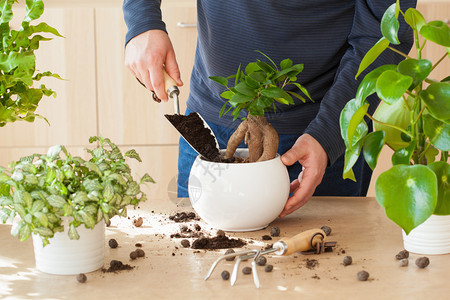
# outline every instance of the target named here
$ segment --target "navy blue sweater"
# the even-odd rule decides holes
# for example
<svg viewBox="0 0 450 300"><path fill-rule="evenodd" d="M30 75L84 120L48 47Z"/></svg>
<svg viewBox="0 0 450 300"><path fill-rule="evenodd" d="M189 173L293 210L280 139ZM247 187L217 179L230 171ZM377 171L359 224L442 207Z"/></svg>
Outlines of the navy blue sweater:
<svg viewBox="0 0 450 300"><path fill-rule="evenodd" d="M266 113L268 120L275 128L279 134L298 134L307 133L314 137L323 147L327 153L331 164L344 152L345 146L340 134L339 121L340 112L348 101L354 98L358 84L362 78L354 79L360 62L365 53L381 38L380 22L386 8L396 1L393 0L228 0L197 0L198 18L198 36L194 67L192 71L190 93L187 103L188 108L193 111L199 111L206 120L228 127L237 127L239 122L232 122L231 114L218 118L219 112L225 100L218 95L225 89L207 77L214 75L227 76L235 73L240 63L244 66L255 59L266 60L263 56L253 50L259 50L271 57L277 65L284 58L290 58L295 63L304 63L304 71L298 76L298 82L306 87L315 103L297 101L295 105L288 106L279 104L276 113ZM126 43L135 36L150 29L166 30L161 14L159 0L124 0L123 7L124 16L128 29ZM407 25L401 22L399 37L401 44L397 48L407 53L412 45L412 32ZM387 49L370 69L382 64L398 62L403 58ZM416 5L416 0L401 0L400 4L403 11ZM380 101L374 96L368 99L375 104ZM371 106L372 113L376 105ZM247 114L242 112L242 118Z"/></svg>

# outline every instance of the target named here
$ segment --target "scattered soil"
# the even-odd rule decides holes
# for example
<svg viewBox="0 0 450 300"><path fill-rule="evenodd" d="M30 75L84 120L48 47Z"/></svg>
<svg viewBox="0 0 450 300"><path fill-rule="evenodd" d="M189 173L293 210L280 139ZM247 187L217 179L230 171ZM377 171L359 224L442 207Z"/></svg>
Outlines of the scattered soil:
<svg viewBox="0 0 450 300"><path fill-rule="evenodd" d="M142 226L143 222L143 221L142 217L137 218L139 219L135 219L133 220L133 224L135 227L139 227Z"/></svg>
<svg viewBox="0 0 450 300"><path fill-rule="evenodd" d="M116 248L118 247L118 243L117 240L113 239L110 239L108 243L109 247L112 248Z"/></svg>
<svg viewBox="0 0 450 300"><path fill-rule="evenodd" d="M136 249L135 252L136 253L138 257L144 257L145 255L145 251L141 249Z"/></svg>
<svg viewBox="0 0 450 300"><path fill-rule="evenodd" d="M165 114L166 117L188 142L191 146L199 152L202 156L211 161L215 161L219 159L219 152L216 145L214 137L210 129L204 127L203 121L197 113L193 112L186 116L177 114L171 115Z"/></svg>
<svg viewBox="0 0 450 300"><path fill-rule="evenodd" d="M197 218L196 214L193 212L179 212L175 214L170 216L169 215L169 220L171 220L178 223L183 222L188 222L192 220L196 220Z"/></svg>
<svg viewBox="0 0 450 300"><path fill-rule="evenodd" d="M242 269L242 273L247 275L252 273L252 269L249 267L245 267Z"/></svg>
<svg viewBox="0 0 450 300"><path fill-rule="evenodd" d="M78 282L83 283L85 283L87 280L87 278L85 274L81 273L79 274L78 274L76 278Z"/></svg>
<svg viewBox="0 0 450 300"><path fill-rule="evenodd" d="M403 250L399 252L395 257L397 260L401 260L405 258L408 258L409 256L409 252L407 250Z"/></svg>
<svg viewBox="0 0 450 300"><path fill-rule="evenodd" d="M317 266L319 265L319 264L318 260L314 259L305 259L304 261L306 262L306 266L307 268L312 270L313 269Z"/></svg>
<svg viewBox="0 0 450 300"><path fill-rule="evenodd" d="M224 253L225 255L234 253L236 252L232 249L228 249L228 251L227 249L225 253ZM228 258L224 259L227 261L233 261L235 260L235 256L233 256Z"/></svg>
<svg viewBox="0 0 450 300"><path fill-rule="evenodd" d="M343 265L345 266L353 264L352 263L352 258L351 256L347 256L345 257L344 257L343 261Z"/></svg>
<svg viewBox="0 0 450 300"><path fill-rule="evenodd" d="M130 259L132 259L133 260L137 258L137 254L136 251L132 251L132 253L131 251L129 255Z"/></svg>
<svg viewBox="0 0 450 300"><path fill-rule="evenodd" d="M230 277L230 273L228 271L224 270L223 272L222 270L221 276L223 280L228 280Z"/></svg>
<svg viewBox="0 0 450 300"><path fill-rule="evenodd" d="M184 239L181 241L181 245L185 248L186 248L190 247L190 243L189 240L185 239Z"/></svg>
<svg viewBox="0 0 450 300"><path fill-rule="evenodd" d="M266 265L267 261L266 257L262 256L261 256L256 260L256 264L260 266L262 266Z"/></svg>
<svg viewBox="0 0 450 300"><path fill-rule="evenodd" d="M280 236L280 229L277 227L272 227L270 231L270 235L273 237L277 237Z"/></svg>
<svg viewBox="0 0 450 300"><path fill-rule="evenodd" d="M273 269L273 265L272 265L268 264L270 265L266 265L264 269L265 272L271 272Z"/></svg>
<svg viewBox="0 0 450 300"><path fill-rule="evenodd" d="M430 262L429 259L430 258L424 257L420 257L416 259L415 264L420 268L424 268L428 266Z"/></svg>
<svg viewBox="0 0 450 300"><path fill-rule="evenodd" d="M409 260L406 258L402 259L399 261L400 268L401 267L405 267L409 265Z"/></svg>
<svg viewBox="0 0 450 300"><path fill-rule="evenodd" d="M268 235L263 235L262 238L262 240L272 240L272 237Z"/></svg>
<svg viewBox="0 0 450 300"><path fill-rule="evenodd" d="M136 243L135 246L138 247L142 247L142 244L140 243Z"/></svg>
<svg viewBox="0 0 450 300"><path fill-rule="evenodd" d="M267 244L264 248L264 250L267 250L273 248L273 244Z"/></svg>
<svg viewBox="0 0 450 300"><path fill-rule="evenodd" d="M226 236L218 236L209 238L205 237L201 237L193 241L191 248L196 249L205 249L209 250L216 249L239 248L243 247L246 243L245 241L241 239L237 239L229 238Z"/></svg>
<svg viewBox="0 0 450 300"><path fill-rule="evenodd" d="M117 272L125 270L131 270L135 267L128 265L130 264L124 264L120 261L116 260L111 260L110 265L111 266L107 269L102 268L102 272Z"/></svg>
<svg viewBox="0 0 450 300"><path fill-rule="evenodd" d="M180 228L180 232L173 234L170 235L171 238L198 238L204 236L203 232L199 231L201 230L201 227L197 224L195 224L199 226L194 226L194 230L190 229L188 226L184 225L183 224Z"/></svg>
<svg viewBox="0 0 450 300"><path fill-rule="evenodd" d="M328 226L324 225L326 226L322 226L321 229L322 230L325 232L326 236L329 236L331 233L332 229Z"/></svg>
<svg viewBox="0 0 450 300"><path fill-rule="evenodd" d="M368 272L363 270L363 271L358 272L357 275L358 280L363 281L367 281L369 277L369 273Z"/></svg>

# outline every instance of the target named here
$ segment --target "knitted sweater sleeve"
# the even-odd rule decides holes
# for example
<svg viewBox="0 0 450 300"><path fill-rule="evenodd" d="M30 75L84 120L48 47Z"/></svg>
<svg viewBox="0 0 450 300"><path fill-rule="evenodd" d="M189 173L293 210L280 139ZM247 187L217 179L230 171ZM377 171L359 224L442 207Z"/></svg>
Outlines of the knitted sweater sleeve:
<svg viewBox="0 0 450 300"><path fill-rule="evenodd" d="M159 29L167 32L165 23L162 20L162 16L160 7L161 3L161 0L124 0L122 8L123 9L124 19L128 29L126 36L125 45L134 37L146 31L154 29Z"/></svg>
<svg viewBox="0 0 450 300"><path fill-rule="evenodd" d="M345 146L340 133L339 117L341 111L347 102L355 97L357 88L364 75L371 70L383 64L395 64L401 61L403 57L389 50L385 50L383 54L362 74L355 81L355 77L360 63L365 54L381 37L380 24L382 17L385 11L395 1L389 0L357 0L355 3L355 10L352 28L348 40L349 47L342 59L335 77L333 84L324 97L321 102L319 111L317 115L307 128L305 132L314 137L322 146L328 155L330 165L334 163L344 152ZM400 14L399 18L400 22L400 26L399 35L400 45L394 47L407 54L411 48L413 41L412 31L406 24ZM407 0L405 1L400 1L402 11L406 11L407 8L416 6L416 0ZM369 113L373 113L379 101L375 94L367 99L371 103Z"/></svg>

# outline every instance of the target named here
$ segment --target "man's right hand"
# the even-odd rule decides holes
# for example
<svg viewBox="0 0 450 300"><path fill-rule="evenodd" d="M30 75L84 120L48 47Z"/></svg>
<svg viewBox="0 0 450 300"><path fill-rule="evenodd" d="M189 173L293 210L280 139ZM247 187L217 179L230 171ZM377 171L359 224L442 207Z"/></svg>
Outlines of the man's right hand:
<svg viewBox="0 0 450 300"><path fill-rule="evenodd" d="M180 73L172 44L166 32L159 30L149 30L132 38L125 47L125 64L130 70L134 76L150 90L154 92L158 98L164 101L168 101L168 97L165 89L164 82L163 68L165 68L170 77L175 80L178 86L182 86L183 84L180 77Z"/></svg>

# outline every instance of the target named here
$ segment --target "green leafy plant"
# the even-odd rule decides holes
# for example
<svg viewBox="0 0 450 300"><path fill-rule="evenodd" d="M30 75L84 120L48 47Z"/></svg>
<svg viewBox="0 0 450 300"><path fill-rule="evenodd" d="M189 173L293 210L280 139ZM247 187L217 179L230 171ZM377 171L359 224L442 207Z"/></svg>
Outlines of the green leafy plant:
<svg viewBox="0 0 450 300"><path fill-rule="evenodd" d="M90 143L98 142L100 146L92 150L87 150L91 157L88 161L70 154L64 146L59 145L51 147L46 155L34 154L11 163L9 172L4 168L0 168L0 185L2 193L0 197L0 220L4 223L8 220L17 222L12 228L12 235L17 236L22 241L26 240L32 233L40 235L45 246L54 234L63 230L62 217L70 217L68 234L71 240L79 238L76 228L83 224L87 228L92 228L103 219L107 224L114 215L127 216L127 205L135 205L146 200L146 196L139 187L145 182L155 182L147 173L137 181L133 179L129 165L125 161L126 157L142 161L135 150L130 150L123 154L119 148L107 138L97 137L90 137Z"/></svg>
<svg viewBox="0 0 450 300"><path fill-rule="evenodd" d="M297 82L297 75L303 71L303 64L293 64L292 59L286 59L282 60L279 67L266 55L259 51L257 51L268 59L269 63L259 60L255 62L251 62L242 70L240 65L236 73L228 77L216 76L209 76L210 79L226 87L226 90L220 95L227 100L224 104L219 114L220 117L232 110L233 121L237 119L243 110L248 111L248 115L240 125L231 137L228 143L225 158L229 158L233 156L238 146L245 137L249 148L249 158L250 162L267 160L275 157L278 146L278 135L271 125L267 121L264 115L269 111L276 111L275 102L287 105L294 104L294 100L292 96L306 102L305 98L297 92L285 89L290 85L294 86L312 101L307 91L302 85Z"/></svg>
<svg viewBox="0 0 450 300"><path fill-rule="evenodd" d="M20 29L16 30L11 29L10 22L13 18L13 4L17 2L16 0L0 0L0 35L1 33L0 46L1 50L0 55L0 127L4 127L7 123L22 120L33 122L37 116L43 118L48 122L45 118L35 113L39 103L43 96L56 96L55 92L42 84L38 87L33 87L34 82L38 81L44 77L54 77L60 79L60 76L49 71L40 71L36 70L36 58L34 51L38 49L41 41L47 41L52 39L38 34L39 33L49 33L53 35L61 37L58 31L45 23L40 23L36 26L29 23L39 18L44 13L44 5L42 0L25 0L26 14L21 24Z"/></svg>
<svg viewBox="0 0 450 300"><path fill-rule="evenodd" d="M450 149L450 77L437 80L430 78L430 74L437 65L450 57L450 28L444 21L433 21L427 22L417 9L410 8L405 12L401 11L398 0L385 11L381 24L381 31L383 36L365 55L359 67L356 78L384 51L389 49L402 55L406 58L397 65L383 65L368 73L361 82L355 98L349 101L341 113L340 119L341 133L346 145L343 177L355 180L352 168L361 151L370 167L375 168L382 147L386 145L393 149L392 161L393 167L383 173L377 178L375 187L377 200L385 208L387 216L402 228L407 234L433 214L442 215L450 215L450 169L448 161L448 153ZM401 12L405 20L414 32L417 59L400 52L390 45L400 43L397 36L399 25L398 17ZM429 42L442 46L442 57L435 63L421 56L425 47ZM366 99L369 95L376 93L382 101L373 115L367 113L369 105ZM374 131L368 134L368 127L363 117L368 116L374 123Z"/></svg>

